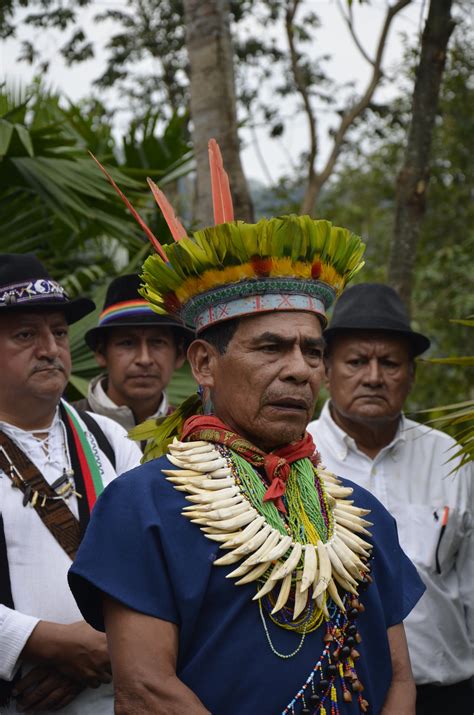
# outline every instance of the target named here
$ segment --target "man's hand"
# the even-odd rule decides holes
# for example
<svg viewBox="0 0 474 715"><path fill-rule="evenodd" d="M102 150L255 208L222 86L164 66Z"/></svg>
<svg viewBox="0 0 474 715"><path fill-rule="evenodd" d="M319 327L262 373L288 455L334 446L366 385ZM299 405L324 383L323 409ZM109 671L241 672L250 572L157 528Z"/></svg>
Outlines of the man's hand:
<svg viewBox="0 0 474 715"><path fill-rule="evenodd" d="M46 666L36 666L30 672L15 683L14 695L18 712L55 711L66 706L83 690L85 686L69 678L53 668Z"/></svg>
<svg viewBox="0 0 474 715"><path fill-rule="evenodd" d="M68 678L77 682L83 686L96 687L103 683L111 682L111 671L105 634L98 632L83 621L65 625L44 621L40 621L34 629L23 650L21 657L24 661L53 667Z"/></svg>

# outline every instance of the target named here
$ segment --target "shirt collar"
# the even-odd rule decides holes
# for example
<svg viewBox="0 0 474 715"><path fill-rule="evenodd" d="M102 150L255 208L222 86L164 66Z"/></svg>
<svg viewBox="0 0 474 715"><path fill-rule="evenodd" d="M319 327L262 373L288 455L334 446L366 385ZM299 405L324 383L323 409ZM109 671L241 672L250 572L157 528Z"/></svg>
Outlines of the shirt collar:
<svg viewBox="0 0 474 715"><path fill-rule="evenodd" d="M338 426L331 415L330 406L330 400L327 400L321 412L320 419L336 452L337 458L343 461L346 459L347 455L350 450L360 452L353 438L346 433L342 428ZM389 452L394 449L397 445L406 441L407 437L407 432L406 419L402 412L400 418L398 428L393 440L381 450L378 456Z"/></svg>
<svg viewBox="0 0 474 715"><path fill-rule="evenodd" d="M133 420L133 414L130 408L127 405L119 406L110 399L103 387L106 376L102 375L91 382L91 388L89 394L89 400L91 396L99 402L101 406L111 411L121 411ZM151 418L157 418L162 416L166 416L169 408L169 402L166 392L163 390L161 402L157 410L154 414L149 416Z"/></svg>

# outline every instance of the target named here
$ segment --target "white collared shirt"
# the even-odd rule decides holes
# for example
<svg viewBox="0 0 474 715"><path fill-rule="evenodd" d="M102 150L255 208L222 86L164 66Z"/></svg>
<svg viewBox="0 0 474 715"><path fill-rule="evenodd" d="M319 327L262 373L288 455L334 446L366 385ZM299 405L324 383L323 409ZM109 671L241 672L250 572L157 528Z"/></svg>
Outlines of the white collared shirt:
<svg viewBox="0 0 474 715"><path fill-rule="evenodd" d="M446 462L453 454L454 440L446 434L402 417L395 438L372 459L358 449L355 441L333 421L327 401L318 420L311 422L308 427L325 466L335 473L355 482L373 493L396 518L401 546L416 566L427 590L405 622L413 671L417 684L431 683L447 685L465 680L474 675L474 605L473 464L449 474L456 462ZM441 537L443 519L447 515L447 525Z"/></svg>
<svg viewBox="0 0 474 715"><path fill-rule="evenodd" d="M83 619L67 584L67 572L71 564L71 560L49 531L33 508L22 505L23 492L13 488L10 478L0 469L0 512L3 518L14 610L0 604L0 679L11 680L18 666L20 653L39 620L67 624ZM62 475L64 467L68 468L65 435L58 410L49 431L47 455L40 442L30 433L0 421L0 428L27 454L50 484ZM116 470L98 447L93 435L86 431L87 437L93 449L99 451L103 484L107 485L116 475L133 468L140 463L141 453L137 445L129 440L125 432L117 423L101 416L93 415L115 452ZM57 712L67 715L113 715L112 685L105 685L95 690L87 688L68 706ZM77 497L71 496L66 502L77 519L78 515ZM0 713L17 713L13 699L7 708L0 709Z"/></svg>

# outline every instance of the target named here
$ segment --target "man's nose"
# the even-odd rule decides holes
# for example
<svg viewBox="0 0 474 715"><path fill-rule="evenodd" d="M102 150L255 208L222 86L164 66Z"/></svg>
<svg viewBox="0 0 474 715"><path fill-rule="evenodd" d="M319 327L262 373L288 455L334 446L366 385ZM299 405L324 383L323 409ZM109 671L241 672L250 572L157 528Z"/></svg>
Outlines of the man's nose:
<svg viewBox="0 0 474 715"><path fill-rule="evenodd" d="M309 364L300 348L297 347L285 356L285 363L281 373L282 379L295 381L296 382L307 382L310 376L311 370L315 370Z"/></svg>
<svg viewBox="0 0 474 715"><path fill-rule="evenodd" d="M140 364L150 364L152 361L152 357L150 349L146 341L141 341L137 347L136 362Z"/></svg>
<svg viewBox="0 0 474 715"><path fill-rule="evenodd" d="M364 378L364 382L372 386L376 386L380 385L383 381L383 377L381 367L378 359L374 357L369 360L367 364L365 373Z"/></svg>
<svg viewBox="0 0 474 715"><path fill-rule="evenodd" d="M39 334L36 343L36 352L39 357L45 357L53 360L58 355L59 349L55 334L48 328L44 328Z"/></svg>

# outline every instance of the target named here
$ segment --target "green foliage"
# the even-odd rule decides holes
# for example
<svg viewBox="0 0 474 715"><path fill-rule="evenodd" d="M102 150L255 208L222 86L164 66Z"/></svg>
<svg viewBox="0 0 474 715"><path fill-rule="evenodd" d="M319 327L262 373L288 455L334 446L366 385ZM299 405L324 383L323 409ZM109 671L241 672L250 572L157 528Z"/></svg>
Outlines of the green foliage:
<svg viewBox="0 0 474 715"><path fill-rule="evenodd" d="M150 252L149 244L93 161L86 155L89 149L105 163L116 180L144 215L162 241L172 240L144 179L148 174L159 182L171 186L187 174L192 166L185 117L172 116L159 136L156 116L149 113L143 123L133 122L121 147L113 139L106 111L97 101L81 105L63 104L57 96L49 94L37 86L25 93L0 90L0 217L2 225L0 252L33 252L44 262L51 274L63 284L70 295L89 294L98 306L96 311L71 327L70 338L74 369L69 390L71 398L86 394L88 380L99 372L94 357L82 338L87 330L96 325L108 282L118 273L139 271L145 258ZM177 379L177 396L194 389L194 382L185 371ZM125 157L125 162L117 160L116 155Z"/></svg>

